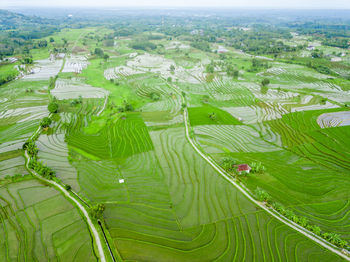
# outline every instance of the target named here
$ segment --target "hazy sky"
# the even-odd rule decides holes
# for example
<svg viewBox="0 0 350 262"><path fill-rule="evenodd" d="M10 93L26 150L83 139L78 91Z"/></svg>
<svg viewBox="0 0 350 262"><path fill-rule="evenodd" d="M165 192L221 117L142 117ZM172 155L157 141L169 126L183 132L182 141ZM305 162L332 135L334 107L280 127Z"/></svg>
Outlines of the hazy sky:
<svg viewBox="0 0 350 262"><path fill-rule="evenodd" d="M23 6L40 6L44 7L55 6L75 6L88 7L101 6L99 7L108 6L142 6L179 7L184 6L182 7L202 6L225 7L229 6L233 7L270 8L305 8L324 9L331 8L350 9L350 0L150 0L148 1L138 0L67 0L0 0L0 7Z"/></svg>

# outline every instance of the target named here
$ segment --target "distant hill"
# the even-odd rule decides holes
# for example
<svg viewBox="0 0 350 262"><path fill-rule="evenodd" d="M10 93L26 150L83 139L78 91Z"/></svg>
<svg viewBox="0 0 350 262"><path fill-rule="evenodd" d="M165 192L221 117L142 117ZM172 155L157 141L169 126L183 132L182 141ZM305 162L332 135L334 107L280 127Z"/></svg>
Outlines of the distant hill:
<svg viewBox="0 0 350 262"><path fill-rule="evenodd" d="M48 25L52 25L57 24L57 21L56 21L52 19L48 19L35 16L28 16L21 14L12 12L5 10L0 10L0 30L7 30L16 29L20 27L29 26L44 25L42 24Z"/></svg>

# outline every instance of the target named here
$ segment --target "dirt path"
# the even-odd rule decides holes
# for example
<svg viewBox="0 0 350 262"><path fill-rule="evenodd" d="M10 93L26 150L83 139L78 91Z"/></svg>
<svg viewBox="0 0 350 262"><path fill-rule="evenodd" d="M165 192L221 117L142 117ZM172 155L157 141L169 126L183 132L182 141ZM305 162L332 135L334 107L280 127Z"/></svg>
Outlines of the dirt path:
<svg viewBox="0 0 350 262"><path fill-rule="evenodd" d="M183 113L185 125L185 129L186 137L189 142L195 151L206 161L223 177L230 183L234 186L253 203L281 222L302 234L310 239L314 241L321 246L338 255L348 261L350 261L350 257L342 253L339 248L320 237L309 231L297 224L281 215L276 211L272 209L267 208L263 203L259 202L251 196L251 195L244 187L240 185L225 171L209 156L201 151L194 140L191 137L189 131L190 127L188 117L188 111L186 106ZM173 85L169 86L178 94L179 94L182 100L182 103L185 103L185 99L177 87L173 87Z"/></svg>

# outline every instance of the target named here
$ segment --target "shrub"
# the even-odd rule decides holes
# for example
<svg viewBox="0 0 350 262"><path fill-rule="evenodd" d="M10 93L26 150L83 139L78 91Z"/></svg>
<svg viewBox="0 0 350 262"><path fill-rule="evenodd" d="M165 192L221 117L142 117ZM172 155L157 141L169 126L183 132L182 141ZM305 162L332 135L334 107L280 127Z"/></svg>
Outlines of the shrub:
<svg viewBox="0 0 350 262"><path fill-rule="evenodd" d="M257 199L262 202L270 202L271 200L271 196L265 191L259 188L257 188L255 192L256 194Z"/></svg>
<svg viewBox="0 0 350 262"><path fill-rule="evenodd" d="M155 92L151 92L150 94L150 98L154 101L156 101L160 100L160 94Z"/></svg>
<svg viewBox="0 0 350 262"><path fill-rule="evenodd" d="M40 176L44 176L43 177L48 179L52 179L55 177L55 173L53 170L42 163L37 161L36 159L31 159L28 165L29 167L30 168L37 172Z"/></svg>
<svg viewBox="0 0 350 262"><path fill-rule="evenodd" d="M235 165L237 164L236 160L231 157L226 157L221 160L220 165L224 170L231 172L235 170L234 164Z"/></svg>
<svg viewBox="0 0 350 262"><path fill-rule="evenodd" d="M57 113L58 109L58 104L54 102L50 102L48 106L48 109L50 113Z"/></svg>
<svg viewBox="0 0 350 262"><path fill-rule="evenodd" d="M52 120L48 117L44 117L41 121L40 123L41 127L45 128L49 127L52 122Z"/></svg>
<svg viewBox="0 0 350 262"><path fill-rule="evenodd" d="M258 174L264 173L266 169L265 168L262 164L261 162L254 162L250 164L252 174L253 173L260 173Z"/></svg>
<svg viewBox="0 0 350 262"><path fill-rule="evenodd" d="M264 78L261 82L262 86L266 86L270 84L270 80L266 78Z"/></svg>
<svg viewBox="0 0 350 262"><path fill-rule="evenodd" d="M24 144L22 148L25 150L27 150L28 154L32 157L35 157L36 156L38 152L38 148L36 146L35 142L31 140L28 141Z"/></svg>
<svg viewBox="0 0 350 262"><path fill-rule="evenodd" d="M99 204L92 206L90 209L90 213L92 216L92 217L96 219L101 218L103 213L105 209L105 205L103 204Z"/></svg>

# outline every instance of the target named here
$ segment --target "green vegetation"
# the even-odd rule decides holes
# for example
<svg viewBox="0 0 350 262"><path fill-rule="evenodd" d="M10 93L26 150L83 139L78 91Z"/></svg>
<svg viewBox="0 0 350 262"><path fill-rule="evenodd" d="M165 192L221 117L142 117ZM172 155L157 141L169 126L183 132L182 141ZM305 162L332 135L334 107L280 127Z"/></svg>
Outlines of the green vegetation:
<svg viewBox="0 0 350 262"><path fill-rule="evenodd" d="M237 14L222 11L202 10L202 16L192 11L152 10L149 15L123 10L94 10L68 17L59 10L46 10L45 18L0 11L0 154L0 261L99 261L96 240L81 214L55 188L43 184L57 182L86 209L101 238L107 261L112 261L107 244L117 261L318 261L343 261L340 257L288 225L295 223L326 243L350 251L350 218L349 185L350 160L349 86L350 72L348 42L350 35L347 17L339 11L337 19L326 17L319 11L310 12L307 19L297 11L277 15L280 11ZM41 177L31 175L25 167L28 153L28 167ZM208 161L218 165L226 177L216 170ZM264 209L285 218L281 222ZM248 170L238 173L238 165ZM257 202L247 199L249 193Z"/></svg>
<svg viewBox="0 0 350 262"><path fill-rule="evenodd" d="M227 125L239 125L241 124L238 120L233 117L228 113L218 108L207 105L206 106L198 107L192 107L188 108L191 126L202 125L216 125L220 124Z"/></svg>

